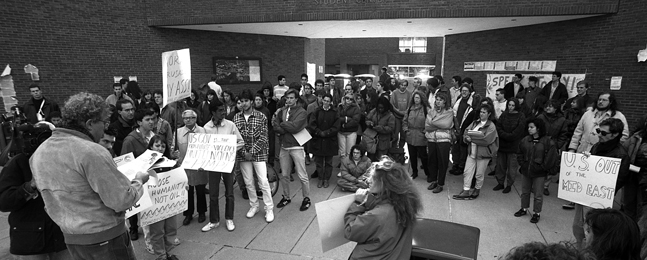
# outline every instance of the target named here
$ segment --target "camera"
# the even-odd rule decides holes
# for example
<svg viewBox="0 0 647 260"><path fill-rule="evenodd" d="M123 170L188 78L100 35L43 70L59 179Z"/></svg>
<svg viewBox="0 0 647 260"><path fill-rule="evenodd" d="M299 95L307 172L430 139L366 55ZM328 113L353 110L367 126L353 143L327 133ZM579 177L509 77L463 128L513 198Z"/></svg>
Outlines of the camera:
<svg viewBox="0 0 647 260"><path fill-rule="evenodd" d="M41 144L52 135L52 129L54 128L52 124L48 122L40 122L34 125L30 124L24 124L16 127L20 134L19 138L16 139L18 148L24 153L29 154L33 153L38 147Z"/></svg>

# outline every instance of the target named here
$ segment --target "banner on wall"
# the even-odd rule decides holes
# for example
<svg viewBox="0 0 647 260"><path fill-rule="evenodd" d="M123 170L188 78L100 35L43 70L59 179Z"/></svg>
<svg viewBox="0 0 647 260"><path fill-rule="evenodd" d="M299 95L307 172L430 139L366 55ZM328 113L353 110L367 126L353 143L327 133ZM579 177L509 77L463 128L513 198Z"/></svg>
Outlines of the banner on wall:
<svg viewBox="0 0 647 260"><path fill-rule="evenodd" d="M591 155L587 156L577 153L563 152L560 168L560 172L558 190L558 198L563 199L594 208L607 208L612 207L614 199L616 182L621 163L621 159L615 158L596 156Z"/></svg>
<svg viewBox="0 0 647 260"><path fill-rule="evenodd" d="M163 94L163 107L170 103L190 97L191 91L191 68L190 53L189 49L171 51L162 53Z"/></svg>
<svg viewBox="0 0 647 260"><path fill-rule="evenodd" d="M504 88L505 84L512 81L513 74L487 74L486 96L491 98L495 101L495 91L500 88ZM576 86L577 83L585 79L586 74L562 74L561 82L566 86L568 92L569 98L573 97L577 95ZM528 78L531 76L536 76L539 80L539 87L542 88L548 83L552 80L552 74L538 74L529 73L525 74L522 74L523 76L521 83L524 87L528 88Z"/></svg>

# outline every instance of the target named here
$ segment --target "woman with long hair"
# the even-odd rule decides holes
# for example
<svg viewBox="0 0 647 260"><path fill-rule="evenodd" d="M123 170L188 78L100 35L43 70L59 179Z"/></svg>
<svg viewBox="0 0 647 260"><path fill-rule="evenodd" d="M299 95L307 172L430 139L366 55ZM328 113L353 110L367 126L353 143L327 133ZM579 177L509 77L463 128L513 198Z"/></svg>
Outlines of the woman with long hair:
<svg viewBox="0 0 647 260"><path fill-rule="evenodd" d="M409 107L403 119L403 130L406 134L406 141L411 161L412 174L411 176L414 180L418 175L418 157L421 161L423 170L425 173L428 182L431 182L431 177L428 168L428 164L427 141L425 137L425 121L430 109L426 99L423 93L417 91L412 94L412 96Z"/></svg>
<svg viewBox="0 0 647 260"><path fill-rule="evenodd" d="M395 128L395 118L391 111L391 104L388 98L384 97L380 97L377 102L377 105L375 109L371 110L366 119L367 128L377 132L377 143L375 153L369 154L369 158L376 160L383 155L386 155L390 146L392 133Z"/></svg>
<svg viewBox="0 0 647 260"><path fill-rule="evenodd" d="M453 133L454 121L454 116L448 95L444 92L440 92L435 95L435 101L434 108L427 114L425 122L425 136L427 140L429 158L428 165L431 183L427 189L434 193L438 193L442 192L445 182L445 178L449 162L449 157L450 149L455 137Z"/></svg>
<svg viewBox="0 0 647 260"><path fill-rule="evenodd" d="M224 90L222 99L226 109L226 114L228 115L235 111L237 103L236 102L236 98L232 91L230 90Z"/></svg>
<svg viewBox="0 0 647 260"><path fill-rule="evenodd" d="M491 121L494 119L494 107L486 104L481 104L477 118L467 129L463 138L464 142L468 144L468 155L466 161L464 170L463 189L460 194L453 196L453 199L461 200L468 199L474 199L478 197L484 181L484 174L487 168L489 162L496 154L498 150L498 135L495 124ZM474 189L470 189L474 175L476 179ZM485 99L482 103L486 103Z"/></svg>
<svg viewBox="0 0 647 260"><path fill-rule="evenodd" d="M593 209L587 213L584 222L585 249L593 253L598 260L613 260L617 259L628 260L640 260L640 256L641 240L637 223L624 213L614 209Z"/></svg>
<svg viewBox="0 0 647 260"><path fill-rule="evenodd" d="M338 114L336 110L332 105L332 96L326 92L323 98L323 102L322 106L318 108L310 115L308 128L313 138L309 141L310 145L310 151L314 156L319 179L317 186L319 188L323 187L328 189L330 179L332 172L332 157L338 154L338 144L337 139L340 126L340 120L338 120Z"/></svg>
<svg viewBox="0 0 647 260"><path fill-rule="evenodd" d="M417 215L422 209L420 197L416 188L404 167L388 159L384 159L377 163L375 171L371 178L371 185L369 189L358 189L355 196L355 201L349 208L344 216L345 228L345 238L358 243L348 259L409 259L411 254L413 225Z"/></svg>

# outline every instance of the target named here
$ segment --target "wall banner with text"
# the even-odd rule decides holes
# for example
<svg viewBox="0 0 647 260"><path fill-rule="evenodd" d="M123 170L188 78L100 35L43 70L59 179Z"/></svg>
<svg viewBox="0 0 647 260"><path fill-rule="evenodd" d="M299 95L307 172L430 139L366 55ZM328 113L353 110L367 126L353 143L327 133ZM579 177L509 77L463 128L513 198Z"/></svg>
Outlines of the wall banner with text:
<svg viewBox="0 0 647 260"><path fill-rule="evenodd" d="M504 88L505 84L512 81L513 74L487 74L487 79L486 96L496 100L495 94L496 90L500 88ZM576 84L580 81L584 80L587 74L562 74L561 82L566 86L568 92L569 98L573 97L577 95ZM552 80L552 74L537 74L530 73L526 74L522 74L523 78L521 83L526 89L528 86L528 78L531 76L536 76L539 80L539 87L542 88L548 83Z"/></svg>
<svg viewBox="0 0 647 260"><path fill-rule="evenodd" d="M190 97L191 91L191 68L190 53L189 49L171 51L162 53L163 94L163 107L170 103Z"/></svg>
<svg viewBox="0 0 647 260"><path fill-rule="evenodd" d="M208 171L213 171L229 173L232 172L235 163L237 148L237 141L235 135L206 134L196 133L190 133L189 138L187 153L183 161L182 168L195 170L202 169Z"/></svg>
<svg viewBox="0 0 647 260"><path fill-rule="evenodd" d="M587 156L578 153L562 152L562 156L558 189L558 198L564 199L570 201L586 206L594 208L609 208L613 206L616 182L621 162L621 159L615 158L596 156Z"/></svg>
<svg viewBox="0 0 647 260"><path fill-rule="evenodd" d="M188 179L185 170L182 168L177 168L167 172L159 173L157 177L157 183L150 182L146 184L148 191L153 202L153 206L141 212L140 216L141 225L146 226L168 218L188 210L188 193L186 188L188 185Z"/></svg>

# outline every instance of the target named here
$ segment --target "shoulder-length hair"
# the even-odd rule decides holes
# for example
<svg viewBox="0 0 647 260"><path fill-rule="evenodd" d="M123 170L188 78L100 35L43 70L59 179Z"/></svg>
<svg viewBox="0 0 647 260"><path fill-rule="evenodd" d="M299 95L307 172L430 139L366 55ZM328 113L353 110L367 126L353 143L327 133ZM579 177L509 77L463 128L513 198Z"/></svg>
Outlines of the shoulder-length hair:
<svg viewBox="0 0 647 260"><path fill-rule="evenodd" d="M409 106L407 110L407 114L412 110L410 109L414 106L414 102L415 96L419 96L421 100L421 104L423 107L424 111L427 111L430 107L430 106L424 93L420 91L415 91L412 95L411 99L409 103Z"/></svg>
<svg viewBox="0 0 647 260"><path fill-rule="evenodd" d="M385 200L389 202L393 207L396 213L396 219L397 223L405 228L412 225L415 220L418 213L422 210L422 206L419 194L412 180L403 166L397 163L389 162L392 163L391 167L382 167L378 165L373 176L374 185L380 185L380 190L377 195L378 199Z"/></svg>
<svg viewBox="0 0 647 260"><path fill-rule="evenodd" d="M444 107L442 107L443 110L447 110L451 109L451 101L447 94L445 92L441 92L439 91L435 96L435 98L440 98L445 101L445 103Z"/></svg>
<svg viewBox="0 0 647 260"><path fill-rule="evenodd" d="M541 137L545 136L546 134L546 127L545 122L541 119L537 117L535 117L528 120L527 119L526 126L527 127L528 127L530 123L534 124L537 129L538 136Z"/></svg>
<svg viewBox="0 0 647 260"><path fill-rule="evenodd" d="M480 113L481 110L484 109L490 114L488 118L488 120L494 122L495 118L495 112L493 106L491 106L487 104L483 105L481 105L477 111L474 112L476 113ZM480 119L480 115L478 114L474 117L475 121L479 121Z"/></svg>
<svg viewBox="0 0 647 260"><path fill-rule="evenodd" d="M617 259L636 260L640 259L641 240L638 226L634 220L624 213L614 209L593 209L586 214L585 222L590 228L593 235L593 241L590 242L588 248L598 259Z"/></svg>
<svg viewBox="0 0 647 260"><path fill-rule="evenodd" d="M165 150L163 153L164 156L168 158L170 158L170 148L169 144L167 144L165 137L164 137L160 135L154 135L149 142L147 148L150 149L151 149L154 144L159 141L160 142L164 144L165 144Z"/></svg>
<svg viewBox="0 0 647 260"><path fill-rule="evenodd" d="M619 108L619 104L618 103L615 95L611 92L600 92L602 93L598 94L597 98L594 102L594 109L596 110L600 109L598 107L598 102L599 98L603 95L609 95L609 104L608 109L611 113L611 117L615 116L616 112ZM586 110L585 106L582 111L586 111Z"/></svg>

